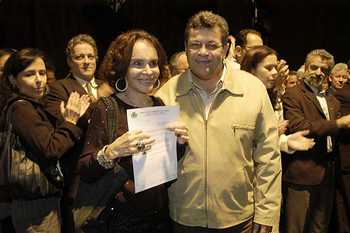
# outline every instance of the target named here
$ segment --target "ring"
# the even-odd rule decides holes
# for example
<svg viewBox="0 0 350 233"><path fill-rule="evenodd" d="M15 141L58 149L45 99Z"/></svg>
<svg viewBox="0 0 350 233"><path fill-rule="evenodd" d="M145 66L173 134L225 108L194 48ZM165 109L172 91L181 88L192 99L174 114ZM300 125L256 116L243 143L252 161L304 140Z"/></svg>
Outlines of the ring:
<svg viewBox="0 0 350 233"><path fill-rule="evenodd" d="M138 142L137 140L136 146L137 150L143 152L145 149L145 145L143 141L144 140L139 140Z"/></svg>

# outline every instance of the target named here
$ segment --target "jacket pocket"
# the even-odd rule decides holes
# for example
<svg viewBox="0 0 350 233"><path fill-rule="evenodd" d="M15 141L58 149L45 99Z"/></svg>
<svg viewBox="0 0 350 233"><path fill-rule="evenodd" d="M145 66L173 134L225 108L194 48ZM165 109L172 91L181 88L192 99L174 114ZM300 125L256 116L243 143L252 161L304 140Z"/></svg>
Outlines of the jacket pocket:
<svg viewBox="0 0 350 233"><path fill-rule="evenodd" d="M232 123L231 126L234 141L237 143L241 151L240 153L244 154L247 156L251 154L252 150L254 150L255 146L255 127L254 125L237 123Z"/></svg>

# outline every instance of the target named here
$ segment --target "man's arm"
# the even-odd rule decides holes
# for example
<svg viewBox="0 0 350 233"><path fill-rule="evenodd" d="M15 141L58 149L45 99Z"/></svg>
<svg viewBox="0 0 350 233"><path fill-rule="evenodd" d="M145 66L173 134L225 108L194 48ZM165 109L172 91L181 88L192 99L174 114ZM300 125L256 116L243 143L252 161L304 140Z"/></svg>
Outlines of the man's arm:
<svg viewBox="0 0 350 233"><path fill-rule="evenodd" d="M256 131L255 135L256 147L253 152L254 168L254 177L255 181L254 190L255 210L254 223L259 224L260 228L259 232L267 228L268 229L275 224L279 215L281 203L281 159L279 150L278 137L277 120L267 94L266 91L262 97L262 103L261 110L257 118Z"/></svg>
<svg viewBox="0 0 350 233"><path fill-rule="evenodd" d="M303 93L299 92L294 88L287 91L283 99L283 104L285 119L290 121L288 127L290 134L301 130L306 130L306 129L310 130L309 136L312 137L322 136L333 135L337 133L339 128L336 120L318 119L309 119L305 117L305 111L310 111L310 109L305 109L300 100ZM313 106L306 106L309 108L316 108Z"/></svg>

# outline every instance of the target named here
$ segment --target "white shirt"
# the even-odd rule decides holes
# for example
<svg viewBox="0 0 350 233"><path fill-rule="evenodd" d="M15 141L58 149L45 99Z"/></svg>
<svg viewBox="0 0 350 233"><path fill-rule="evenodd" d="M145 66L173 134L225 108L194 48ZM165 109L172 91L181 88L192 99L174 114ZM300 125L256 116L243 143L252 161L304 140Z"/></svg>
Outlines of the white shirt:
<svg viewBox="0 0 350 233"><path fill-rule="evenodd" d="M327 101L326 100L326 92L324 91L319 91L318 89L314 87L306 81L305 82L312 90L316 96L317 99L320 104L321 107L323 112L325 115L327 120L330 120L330 118ZM327 136L327 151L328 153L332 152L333 148L332 145L332 141L331 136Z"/></svg>
<svg viewBox="0 0 350 233"><path fill-rule="evenodd" d="M220 90L222 89L224 79L226 71L226 67L224 66L222 74L220 77L219 81L217 83L215 88L211 93L207 93L199 84L195 82L192 77L192 73L189 74L190 81L193 85L194 89L193 90L200 96L203 101L205 108L205 115L206 119L207 119L209 112L211 106Z"/></svg>

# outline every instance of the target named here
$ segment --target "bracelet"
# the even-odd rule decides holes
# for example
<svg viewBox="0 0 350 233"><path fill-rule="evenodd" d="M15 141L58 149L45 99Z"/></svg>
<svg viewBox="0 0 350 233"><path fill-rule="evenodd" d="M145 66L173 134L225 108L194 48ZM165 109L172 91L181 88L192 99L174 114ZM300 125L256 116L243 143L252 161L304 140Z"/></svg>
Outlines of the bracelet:
<svg viewBox="0 0 350 233"><path fill-rule="evenodd" d="M109 158L106 157L105 152L107 148L107 146L105 146L102 150L98 152L97 156L97 160L99 164L100 165L106 169L110 169L114 167L115 166L114 161L109 159Z"/></svg>

